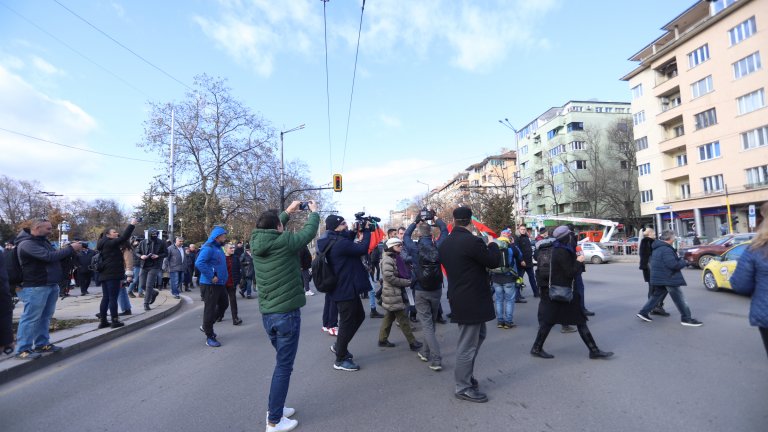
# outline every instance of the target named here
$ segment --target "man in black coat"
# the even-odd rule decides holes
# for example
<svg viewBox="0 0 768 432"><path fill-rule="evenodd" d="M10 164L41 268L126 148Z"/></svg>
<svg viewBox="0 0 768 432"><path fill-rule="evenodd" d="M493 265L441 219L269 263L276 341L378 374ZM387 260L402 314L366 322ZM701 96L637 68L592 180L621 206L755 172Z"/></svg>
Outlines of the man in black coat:
<svg viewBox="0 0 768 432"><path fill-rule="evenodd" d="M534 271L533 258L533 248L525 225L520 225L518 228L518 236L516 236L515 243L522 253L522 259L520 263L520 267L527 275L534 297L539 297L539 289L537 285Z"/></svg>
<svg viewBox="0 0 768 432"><path fill-rule="evenodd" d="M88 295L88 288L93 277L93 272L90 268L92 258L96 255L95 251L91 250L86 242L82 242L83 248L75 257L76 271L76 281L81 291L81 295Z"/></svg>
<svg viewBox="0 0 768 432"><path fill-rule="evenodd" d="M10 354L13 352L14 344L12 325L12 317L14 308L11 296L9 283L6 266L5 254L9 254L13 257L12 248L3 253L0 249L0 348L4 354Z"/></svg>
<svg viewBox="0 0 768 432"><path fill-rule="evenodd" d="M438 248L440 259L446 271L448 284L447 295L452 312L451 321L458 324L459 332L455 365L455 396L459 399L475 402L488 402L487 395L479 391L478 382L473 375L474 364L480 347L486 336L486 322L496 319L492 295L488 280L487 269L499 267L501 254L493 239L488 238L488 244L480 238L473 235L469 230L472 223L472 211L467 207L458 207L453 212L455 226L452 232Z"/></svg>

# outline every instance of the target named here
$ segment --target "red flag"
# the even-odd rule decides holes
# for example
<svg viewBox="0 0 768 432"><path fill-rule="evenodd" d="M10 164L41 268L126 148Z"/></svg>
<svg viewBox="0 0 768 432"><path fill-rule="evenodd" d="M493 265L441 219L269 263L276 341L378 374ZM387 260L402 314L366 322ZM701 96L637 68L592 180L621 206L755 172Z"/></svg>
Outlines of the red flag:
<svg viewBox="0 0 768 432"><path fill-rule="evenodd" d="M476 229L480 232L484 232L490 235L495 238L499 237L494 231L487 226L482 223L473 216L472 219L472 223ZM449 234L453 229L453 225L448 223L447 227Z"/></svg>
<svg viewBox="0 0 768 432"><path fill-rule="evenodd" d="M368 251L369 255L373 251L386 235L386 234L382 229L377 227L376 230L372 231L371 234L369 246Z"/></svg>

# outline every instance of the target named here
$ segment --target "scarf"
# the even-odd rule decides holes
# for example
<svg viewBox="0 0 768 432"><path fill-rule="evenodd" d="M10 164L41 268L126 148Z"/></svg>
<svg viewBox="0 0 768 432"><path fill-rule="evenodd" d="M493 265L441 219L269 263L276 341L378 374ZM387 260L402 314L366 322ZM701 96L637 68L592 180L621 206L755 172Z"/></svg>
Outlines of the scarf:
<svg viewBox="0 0 768 432"><path fill-rule="evenodd" d="M410 270L404 261L400 254L396 254L395 259L398 272L398 277L406 279L411 279L411 274Z"/></svg>

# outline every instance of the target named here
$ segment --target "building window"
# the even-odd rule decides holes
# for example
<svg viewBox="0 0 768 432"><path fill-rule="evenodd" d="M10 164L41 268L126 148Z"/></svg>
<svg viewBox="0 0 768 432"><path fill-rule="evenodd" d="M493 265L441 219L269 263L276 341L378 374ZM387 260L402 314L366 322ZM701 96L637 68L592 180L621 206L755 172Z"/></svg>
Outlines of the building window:
<svg viewBox="0 0 768 432"><path fill-rule="evenodd" d="M573 190L577 192L586 190L588 187L588 182L584 181L574 181L576 182L572 182L571 186Z"/></svg>
<svg viewBox="0 0 768 432"><path fill-rule="evenodd" d="M690 183L685 183L680 185L682 199L687 199L691 197L690 187Z"/></svg>
<svg viewBox="0 0 768 432"><path fill-rule="evenodd" d="M585 150L587 146L585 141L573 141L568 144L570 144L570 148L572 151L575 150Z"/></svg>
<svg viewBox="0 0 768 432"><path fill-rule="evenodd" d="M581 112L582 110L582 106L573 106L569 107L568 111Z"/></svg>
<svg viewBox="0 0 768 432"><path fill-rule="evenodd" d="M490 161L490 165L493 166L497 166L504 167L505 165L505 161L501 159L493 159L491 160Z"/></svg>
<svg viewBox="0 0 768 432"><path fill-rule="evenodd" d="M687 154L683 153L676 156L676 164L678 167L687 165Z"/></svg>
<svg viewBox="0 0 768 432"><path fill-rule="evenodd" d="M758 90L737 98L738 114L745 114L756 110L761 108L765 106L764 88L763 90L762 88Z"/></svg>
<svg viewBox="0 0 768 432"><path fill-rule="evenodd" d="M537 187L537 196L542 197L544 194L544 188L542 185L541 187Z"/></svg>
<svg viewBox="0 0 768 432"><path fill-rule="evenodd" d="M523 145L525 146L520 147L519 151L521 155L526 155L528 152L528 145Z"/></svg>
<svg viewBox="0 0 768 432"><path fill-rule="evenodd" d="M565 144L560 144L549 150L549 156L554 157L562 153L566 153L566 148Z"/></svg>
<svg viewBox="0 0 768 432"><path fill-rule="evenodd" d="M574 202L573 204L572 202L573 211L582 211L582 212L590 210L590 206L588 202Z"/></svg>
<svg viewBox="0 0 768 432"><path fill-rule="evenodd" d="M629 161L623 160L621 160L620 163L620 168L624 170L630 169L629 168Z"/></svg>
<svg viewBox="0 0 768 432"><path fill-rule="evenodd" d="M768 125L762 127L745 132L741 134L742 141L742 145L744 150L761 147L768 145Z"/></svg>
<svg viewBox="0 0 768 432"><path fill-rule="evenodd" d="M684 125L682 124L679 125L674 127L673 130L674 137L678 137L684 135Z"/></svg>
<svg viewBox="0 0 768 432"><path fill-rule="evenodd" d="M754 53L753 53L748 56L743 58L732 64L734 76L734 79L739 79L761 69L761 60L759 51Z"/></svg>
<svg viewBox="0 0 768 432"><path fill-rule="evenodd" d="M585 160L576 160L571 162L571 167L578 170L583 170L587 169L587 161Z"/></svg>
<svg viewBox="0 0 768 432"><path fill-rule="evenodd" d="M763 165L757 167L746 169L747 183L747 187L752 187L759 186L768 185L768 165Z"/></svg>
<svg viewBox="0 0 768 432"><path fill-rule="evenodd" d="M472 186L479 186L479 181L477 180L472 180L471 183Z"/></svg>
<svg viewBox="0 0 768 432"><path fill-rule="evenodd" d="M716 142L709 143L698 147L700 159L700 161L705 161L720 157L720 148L719 141L714 141Z"/></svg>
<svg viewBox="0 0 768 432"><path fill-rule="evenodd" d="M705 111L697 114L694 116L696 129L702 129L713 125L717 123L716 111L715 107Z"/></svg>
<svg viewBox="0 0 768 432"><path fill-rule="evenodd" d="M719 192L723 191L724 184L723 180L723 176L721 174L719 175L710 176L702 178L703 188L706 194L712 193Z"/></svg>
<svg viewBox="0 0 768 432"><path fill-rule="evenodd" d="M735 45L748 38L752 36L756 31L756 25L755 16L753 16L734 27L728 31L730 43L731 46Z"/></svg>
<svg viewBox="0 0 768 432"><path fill-rule="evenodd" d="M605 107L604 111L607 113L611 113L613 112L613 108L611 107Z"/></svg>
<svg viewBox="0 0 768 432"><path fill-rule="evenodd" d="M635 126L645 122L645 115L644 111L641 111L633 115L633 122Z"/></svg>
<svg viewBox="0 0 768 432"><path fill-rule="evenodd" d="M691 85L692 97L694 99L699 97L705 94L712 92L713 90L712 76L710 75L696 82Z"/></svg>
<svg viewBox="0 0 768 432"><path fill-rule="evenodd" d="M735 3L738 0L715 0L710 3L710 15L714 15L718 13Z"/></svg>
<svg viewBox="0 0 768 432"><path fill-rule="evenodd" d="M572 122L567 124L567 131L569 132L576 131L580 131L584 130L584 127L583 122Z"/></svg>
<svg viewBox="0 0 768 432"><path fill-rule="evenodd" d="M553 165L551 169L551 174L554 175L562 173L565 171L565 166L562 164L556 164L558 165Z"/></svg>
<svg viewBox="0 0 768 432"><path fill-rule="evenodd" d="M638 165L638 170L639 176L649 175L651 172L651 168L650 163L646 163Z"/></svg>
<svg viewBox="0 0 768 432"><path fill-rule="evenodd" d="M524 162L522 162L519 166L521 170L525 170L528 166L528 161Z"/></svg>
<svg viewBox="0 0 768 432"><path fill-rule="evenodd" d="M704 45L700 47L688 54L689 68L693 68L709 59L709 53L708 44L704 44Z"/></svg>
<svg viewBox="0 0 768 432"><path fill-rule="evenodd" d="M564 189L563 184L558 184L554 186L554 193L558 193L556 194L562 193Z"/></svg>
<svg viewBox="0 0 768 432"><path fill-rule="evenodd" d="M601 113L603 112L603 108L601 107L596 107L595 110L596 113Z"/></svg>
<svg viewBox="0 0 768 432"><path fill-rule="evenodd" d="M547 135L548 139L550 140L556 136L557 134L558 136L559 129L562 127L556 127L548 132Z"/></svg>
<svg viewBox="0 0 768 432"><path fill-rule="evenodd" d="M645 203L652 202L653 200L653 195L652 190L643 190L645 191L640 191L641 199L641 203Z"/></svg>
<svg viewBox="0 0 768 432"><path fill-rule="evenodd" d="M625 109L623 108L616 108L615 111L617 113L624 113L625 111Z"/></svg>
<svg viewBox="0 0 768 432"><path fill-rule="evenodd" d="M635 139L635 144L637 151L643 150L648 148L648 142L647 137L642 137L636 140Z"/></svg>

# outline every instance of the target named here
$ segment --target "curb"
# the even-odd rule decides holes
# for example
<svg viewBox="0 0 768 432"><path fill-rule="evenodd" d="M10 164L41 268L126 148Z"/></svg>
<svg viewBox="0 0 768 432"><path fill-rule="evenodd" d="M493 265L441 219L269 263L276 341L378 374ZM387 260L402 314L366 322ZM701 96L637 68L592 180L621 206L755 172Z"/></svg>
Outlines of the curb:
<svg viewBox="0 0 768 432"><path fill-rule="evenodd" d="M117 329L111 329L95 336L89 335L94 330L63 340L59 344L63 349L58 353L46 354L35 360L18 360L8 359L19 363L0 371L0 385L3 385L27 374L44 368L110 341L155 323L171 315L180 309L185 301L179 301L169 308L142 319L126 325ZM90 323L82 326L91 326L94 324Z"/></svg>

